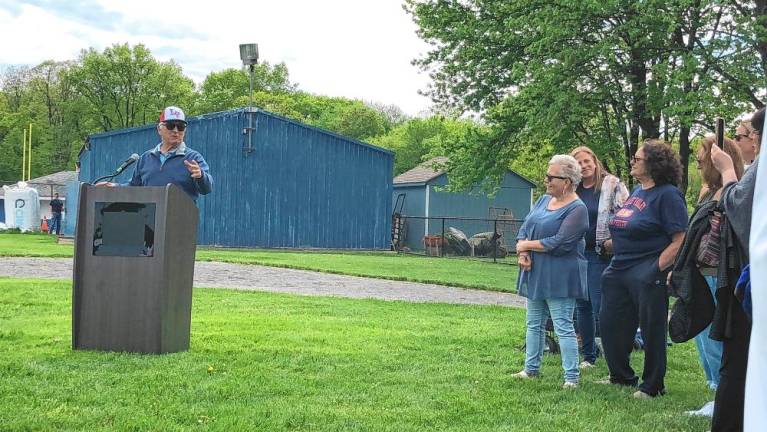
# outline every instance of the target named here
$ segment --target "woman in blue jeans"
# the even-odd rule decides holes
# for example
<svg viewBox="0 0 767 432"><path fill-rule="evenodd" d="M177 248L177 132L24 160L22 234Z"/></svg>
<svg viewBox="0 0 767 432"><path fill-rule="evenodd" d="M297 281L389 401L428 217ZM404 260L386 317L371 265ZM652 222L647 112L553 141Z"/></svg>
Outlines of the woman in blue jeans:
<svg viewBox="0 0 767 432"><path fill-rule="evenodd" d="M545 343L545 325L550 314L559 339L565 388L577 387L579 378L577 342L573 325L573 316L576 299L586 297L586 261L584 255L584 234L588 228L588 210L574 191L581 180L581 169L576 160L570 155L556 155L550 160L545 180L546 192L537 202L526 218L517 237L517 248L520 270L518 281L518 293L527 298L527 312L526 353L524 370L513 376L520 378L532 378L540 375L541 361Z"/></svg>
<svg viewBox="0 0 767 432"><path fill-rule="evenodd" d="M582 146L574 149L570 153L578 162L581 168L582 179L575 192L588 208L589 228L585 235L585 256L588 263L587 278L587 297L576 301L577 330L581 337L583 361L578 365L582 369L595 366L598 350L596 339L598 335L601 298L601 277L609 262L609 251L605 250L604 244L610 237L608 224L628 197L628 190L620 180L606 171L598 158L590 148Z"/></svg>
<svg viewBox="0 0 767 432"><path fill-rule="evenodd" d="M711 200L719 201L723 187L721 174L714 167L710 157L712 148L716 138L712 135L704 138L696 155L697 166L700 171L704 185L701 189L698 202L699 206ZM705 373L708 385L711 390L716 391L719 384L723 349L722 342L711 339L709 335L711 326L710 325L694 338L700 361ZM744 169L744 165L739 148L732 140L725 138L722 150L728 154L733 162L736 179L741 179ZM698 263L701 273L705 278L714 299L717 282L717 268L710 263ZM704 405L700 410L687 412L696 415L713 416L714 402L712 401Z"/></svg>

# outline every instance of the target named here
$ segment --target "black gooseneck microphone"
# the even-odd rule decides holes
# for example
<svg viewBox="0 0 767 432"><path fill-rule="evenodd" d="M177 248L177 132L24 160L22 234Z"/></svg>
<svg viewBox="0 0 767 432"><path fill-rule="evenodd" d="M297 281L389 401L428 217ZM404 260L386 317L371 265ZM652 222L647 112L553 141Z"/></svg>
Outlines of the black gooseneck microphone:
<svg viewBox="0 0 767 432"><path fill-rule="evenodd" d="M135 153L133 153L130 157L123 162L115 171L113 175L115 176L118 175L131 165L139 160L139 155Z"/></svg>

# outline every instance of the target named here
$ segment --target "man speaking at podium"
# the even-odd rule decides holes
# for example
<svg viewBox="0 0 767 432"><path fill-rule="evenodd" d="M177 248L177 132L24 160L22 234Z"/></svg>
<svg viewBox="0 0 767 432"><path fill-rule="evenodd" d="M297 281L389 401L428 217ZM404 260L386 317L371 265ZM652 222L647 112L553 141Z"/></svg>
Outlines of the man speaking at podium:
<svg viewBox="0 0 767 432"><path fill-rule="evenodd" d="M171 106L164 109L161 113L157 127L162 142L152 149L143 153L138 160L131 181L125 186L164 186L171 183L180 187L196 202L199 195L206 195L212 191L213 180L209 172L208 164L200 153L186 146L183 140L187 125L184 112L179 107ZM117 186L113 183L106 183L105 186Z"/></svg>

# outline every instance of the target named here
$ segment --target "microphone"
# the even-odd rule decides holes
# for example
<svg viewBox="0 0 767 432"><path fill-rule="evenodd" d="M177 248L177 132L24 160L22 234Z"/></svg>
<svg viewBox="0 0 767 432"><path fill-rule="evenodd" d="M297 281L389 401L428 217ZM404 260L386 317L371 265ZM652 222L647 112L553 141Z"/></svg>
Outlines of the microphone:
<svg viewBox="0 0 767 432"><path fill-rule="evenodd" d="M140 158L138 154L134 153L127 159L115 170L114 175L115 176L119 175L121 173L127 168L131 165L137 162Z"/></svg>

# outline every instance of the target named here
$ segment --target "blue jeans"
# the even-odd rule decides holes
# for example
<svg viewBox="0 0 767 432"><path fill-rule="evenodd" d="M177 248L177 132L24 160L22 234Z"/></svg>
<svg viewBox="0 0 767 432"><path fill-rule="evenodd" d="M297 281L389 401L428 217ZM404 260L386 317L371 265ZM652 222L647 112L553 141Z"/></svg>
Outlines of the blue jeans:
<svg viewBox="0 0 767 432"><path fill-rule="evenodd" d="M527 300L527 324L525 370L529 375L540 374L542 356L545 348L545 327L549 314L552 318L555 332L559 340L564 377L565 381L577 382L579 378L578 359L578 348L573 323L573 316L575 305L575 299L569 298L562 299Z"/></svg>
<svg viewBox="0 0 767 432"><path fill-rule="evenodd" d="M601 301L601 278L602 274L609 264L609 261L602 258L593 250L586 250L585 254L588 264L587 272L588 294L588 299L577 299L576 306L578 332L581 336L582 346L582 353L585 361L595 364L597 357L597 347L595 343L595 336L597 336L599 327L599 317Z"/></svg>
<svg viewBox="0 0 767 432"><path fill-rule="evenodd" d="M57 213L53 212L51 217L49 227L49 233L53 233L55 231L56 235L60 235L62 214L61 213Z"/></svg>
<svg viewBox="0 0 767 432"><path fill-rule="evenodd" d="M711 324L694 338L699 355L700 361L705 373L709 389L716 390L719 384L723 345L722 342L713 340L709 336ZM716 301L715 295L717 278L713 276L706 276L705 279L708 284L715 301Z"/></svg>

